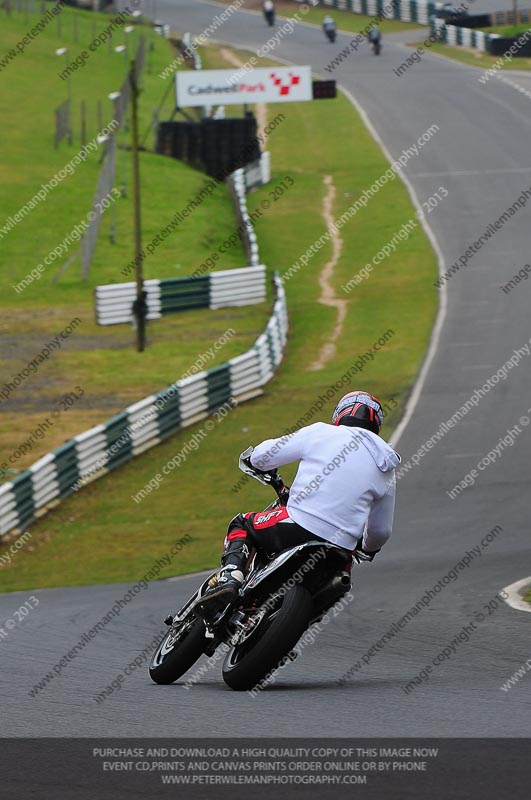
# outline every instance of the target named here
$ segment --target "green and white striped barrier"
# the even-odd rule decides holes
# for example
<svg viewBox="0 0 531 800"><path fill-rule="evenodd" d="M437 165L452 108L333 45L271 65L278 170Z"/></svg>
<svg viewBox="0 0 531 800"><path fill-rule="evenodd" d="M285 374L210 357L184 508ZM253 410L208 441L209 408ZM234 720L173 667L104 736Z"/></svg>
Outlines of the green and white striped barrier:
<svg viewBox="0 0 531 800"><path fill-rule="evenodd" d="M215 309L260 303L266 300L266 269L264 265L248 267L211 273L202 276L159 280L155 279L143 281L146 296L148 320L159 319L164 316L192 309L204 308ZM132 282L95 287L96 322L100 325L109 325L133 322L134 317L132 309L136 296L136 284Z"/></svg>
<svg viewBox="0 0 531 800"><path fill-rule="evenodd" d="M329 8L351 11L353 13L366 15L370 17L382 17L407 22L413 22L423 25L428 25L431 17L436 11L436 3L423 0L319 0L319 5Z"/></svg>
<svg viewBox="0 0 531 800"><path fill-rule="evenodd" d="M437 32L438 41L449 45L460 46L464 46L476 49L481 52L487 52L489 41L496 38L500 38L498 34L489 34L482 31L453 25L446 24L442 19L434 19L432 28L433 32Z"/></svg>

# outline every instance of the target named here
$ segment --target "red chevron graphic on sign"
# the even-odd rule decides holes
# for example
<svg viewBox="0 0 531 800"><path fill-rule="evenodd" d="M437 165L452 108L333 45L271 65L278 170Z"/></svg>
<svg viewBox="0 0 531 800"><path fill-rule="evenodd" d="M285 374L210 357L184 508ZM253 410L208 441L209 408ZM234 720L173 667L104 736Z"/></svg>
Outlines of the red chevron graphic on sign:
<svg viewBox="0 0 531 800"><path fill-rule="evenodd" d="M290 80L288 84L283 83L282 79L278 77L275 72L271 72L270 76L275 86L279 87L279 92L280 96L285 96L289 95L292 86L297 86L300 82L300 76L294 75L293 73L289 73Z"/></svg>

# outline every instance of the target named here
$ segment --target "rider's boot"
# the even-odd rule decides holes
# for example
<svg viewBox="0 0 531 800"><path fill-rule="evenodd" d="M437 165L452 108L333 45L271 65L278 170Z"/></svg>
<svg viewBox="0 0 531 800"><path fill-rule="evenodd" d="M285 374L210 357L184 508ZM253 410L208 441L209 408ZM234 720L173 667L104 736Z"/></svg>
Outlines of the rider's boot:
<svg viewBox="0 0 531 800"><path fill-rule="evenodd" d="M210 579L208 588L203 596L195 603L194 610L207 621L211 620L230 603L235 600L243 583L245 570L249 552L247 545L237 540L228 543L224 551L219 572Z"/></svg>

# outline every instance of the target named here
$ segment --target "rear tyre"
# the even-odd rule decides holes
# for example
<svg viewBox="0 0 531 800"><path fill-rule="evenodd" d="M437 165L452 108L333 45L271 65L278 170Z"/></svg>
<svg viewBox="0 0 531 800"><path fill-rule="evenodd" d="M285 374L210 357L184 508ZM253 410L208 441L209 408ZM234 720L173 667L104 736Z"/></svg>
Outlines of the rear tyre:
<svg viewBox="0 0 531 800"><path fill-rule="evenodd" d="M234 648L227 654L223 667L223 679L230 688L240 691L252 689L271 672L294 647L308 626L313 614L313 602L310 593L303 586L295 585L279 601L279 605L274 607L264 618L250 638Z"/></svg>
<svg viewBox="0 0 531 800"><path fill-rule="evenodd" d="M170 684L187 672L204 652L205 644L205 626L203 620L194 619L190 627L183 630L180 636L173 628L167 632L158 646L151 660L149 671L150 676L156 684ZM172 637L174 640L177 634L178 638L172 643Z"/></svg>

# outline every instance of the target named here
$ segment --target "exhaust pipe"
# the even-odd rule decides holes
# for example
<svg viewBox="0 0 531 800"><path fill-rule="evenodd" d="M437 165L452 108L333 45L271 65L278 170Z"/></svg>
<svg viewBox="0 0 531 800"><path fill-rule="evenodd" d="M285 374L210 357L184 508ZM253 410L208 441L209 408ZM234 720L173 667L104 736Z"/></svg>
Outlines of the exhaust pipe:
<svg viewBox="0 0 531 800"><path fill-rule="evenodd" d="M320 612L322 609L330 607L346 593L351 589L351 578L348 572L343 572L338 575L334 576L330 583L313 597L315 610Z"/></svg>

